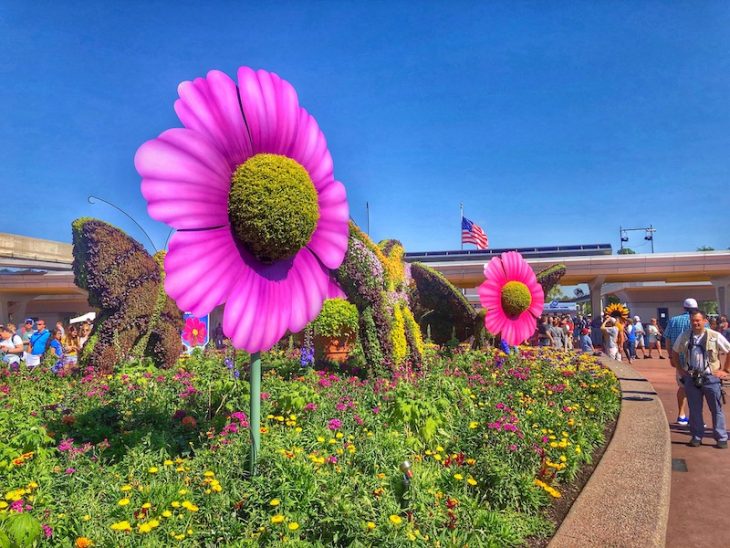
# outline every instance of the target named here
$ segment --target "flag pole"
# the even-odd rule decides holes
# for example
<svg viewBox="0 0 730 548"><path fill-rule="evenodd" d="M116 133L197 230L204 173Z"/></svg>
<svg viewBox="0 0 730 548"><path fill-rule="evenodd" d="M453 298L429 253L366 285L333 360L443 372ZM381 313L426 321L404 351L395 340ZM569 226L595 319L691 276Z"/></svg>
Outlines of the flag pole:
<svg viewBox="0 0 730 548"><path fill-rule="evenodd" d="M460 211L459 232L459 236L461 243L461 250L463 250L463 240L461 234L462 227L464 214L463 213L463 202L461 202L460 205Z"/></svg>

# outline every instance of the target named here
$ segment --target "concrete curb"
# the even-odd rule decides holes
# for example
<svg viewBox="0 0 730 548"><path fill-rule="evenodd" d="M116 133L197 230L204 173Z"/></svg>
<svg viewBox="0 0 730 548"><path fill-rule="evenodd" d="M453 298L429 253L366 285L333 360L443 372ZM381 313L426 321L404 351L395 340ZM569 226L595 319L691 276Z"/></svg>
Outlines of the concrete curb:
<svg viewBox="0 0 730 548"><path fill-rule="evenodd" d="M669 513L671 478L671 451L670 434L663 406L651 384L640 374L623 362L602 358L602 363L611 369L620 380L622 396L621 410L613 437L602 458L550 543L549 548L581 546L664 546Z"/></svg>

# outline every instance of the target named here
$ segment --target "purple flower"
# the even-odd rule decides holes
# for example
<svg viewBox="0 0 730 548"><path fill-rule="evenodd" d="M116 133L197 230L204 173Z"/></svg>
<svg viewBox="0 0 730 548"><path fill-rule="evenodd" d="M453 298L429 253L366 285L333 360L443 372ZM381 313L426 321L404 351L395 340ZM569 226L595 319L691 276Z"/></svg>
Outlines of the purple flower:
<svg viewBox="0 0 730 548"><path fill-rule="evenodd" d="M333 431L339 430L341 428L342 424L341 420L337 419L331 419L328 423L328 428Z"/></svg>
<svg viewBox="0 0 730 548"><path fill-rule="evenodd" d="M376 406L372 408L372 413L377 415L378 414L380 413L380 408L377 406Z"/></svg>
<svg viewBox="0 0 730 548"><path fill-rule="evenodd" d="M53 528L46 524L43 524L42 527L45 538L51 538L53 534Z"/></svg>
<svg viewBox="0 0 730 548"><path fill-rule="evenodd" d="M309 403L308 403L304 406L304 410L309 411L315 411L317 410L317 406L315 403L311 402Z"/></svg>
<svg viewBox="0 0 730 548"><path fill-rule="evenodd" d="M65 474L70 475L74 474L76 471L76 469L72 467L70 467L65 470Z"/></svg>

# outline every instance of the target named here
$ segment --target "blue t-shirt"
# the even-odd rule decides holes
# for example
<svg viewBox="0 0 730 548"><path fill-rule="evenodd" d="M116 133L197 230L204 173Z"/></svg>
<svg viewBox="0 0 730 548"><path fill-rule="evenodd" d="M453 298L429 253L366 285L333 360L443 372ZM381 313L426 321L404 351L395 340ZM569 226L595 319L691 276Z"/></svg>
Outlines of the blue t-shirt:
<svg viewBox="0 0 730 548"><path fill-rule="evenodd" d="M593 347L590 335L586 334L587 335L581 335L580 339L581 351L584 352L591 352L593 351Z"/></svg>
<svg viewBox="0 0 730 548"><path fill-rule="evenodd" d="M63 356L63 349L61 344L59 340L53 339L50 343L49 347L54 350L55 355L59 358Z"/></svg>
<svg viewBox="0 0 730 548"><path fill-rule="evenodd" d="M31 350L31 354L36 355L42 355L45 353L46 347L47 342L51 335L50 331L45 329L42 331L38 331L33 334L30 339Z"/></svg>

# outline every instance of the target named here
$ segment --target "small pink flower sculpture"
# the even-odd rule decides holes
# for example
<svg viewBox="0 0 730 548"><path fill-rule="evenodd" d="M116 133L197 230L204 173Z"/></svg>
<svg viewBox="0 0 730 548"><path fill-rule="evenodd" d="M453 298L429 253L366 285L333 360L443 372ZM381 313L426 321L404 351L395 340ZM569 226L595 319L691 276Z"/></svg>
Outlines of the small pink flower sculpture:
<svg viewBox="0 0 730 548"><path fill-rule="evenodd" d="M200 345L206 340L207 332L205 323L201 322L198 317L188 317L185 321L182 337L185 343L192 347Z"/></svg>
<svg viewBox="0 0 730 548"><path fill-rule="evenodd" d="M349 211L344 186L333 178L333 162L324 136L314 118L301 108L293 86L273 73L240 67L237 83L221 71L210 71L206 77L179 85L175 111L185 128L170 129L142 145L135 156L135 165L142 178L141 188L152 217L175 228L165 260L165 289L181 308L201 317L224 302L223 330L236 347L252 353L269 349L289 330L296 333L317 316L325 298L338 291L329 274L341 264L347 248Z"/></svg>
<svg viewBox="0 0 730 548"><path fill-rule="evenodd" d="M530 337L535 330L537 318L542 314L544 303L544 293L532 269L518 252L508 252L490 260L484 267L485 280L478 289L481 304L486 309L485 326L489 332L500 335L509 345L518 345Z"/></svg>

